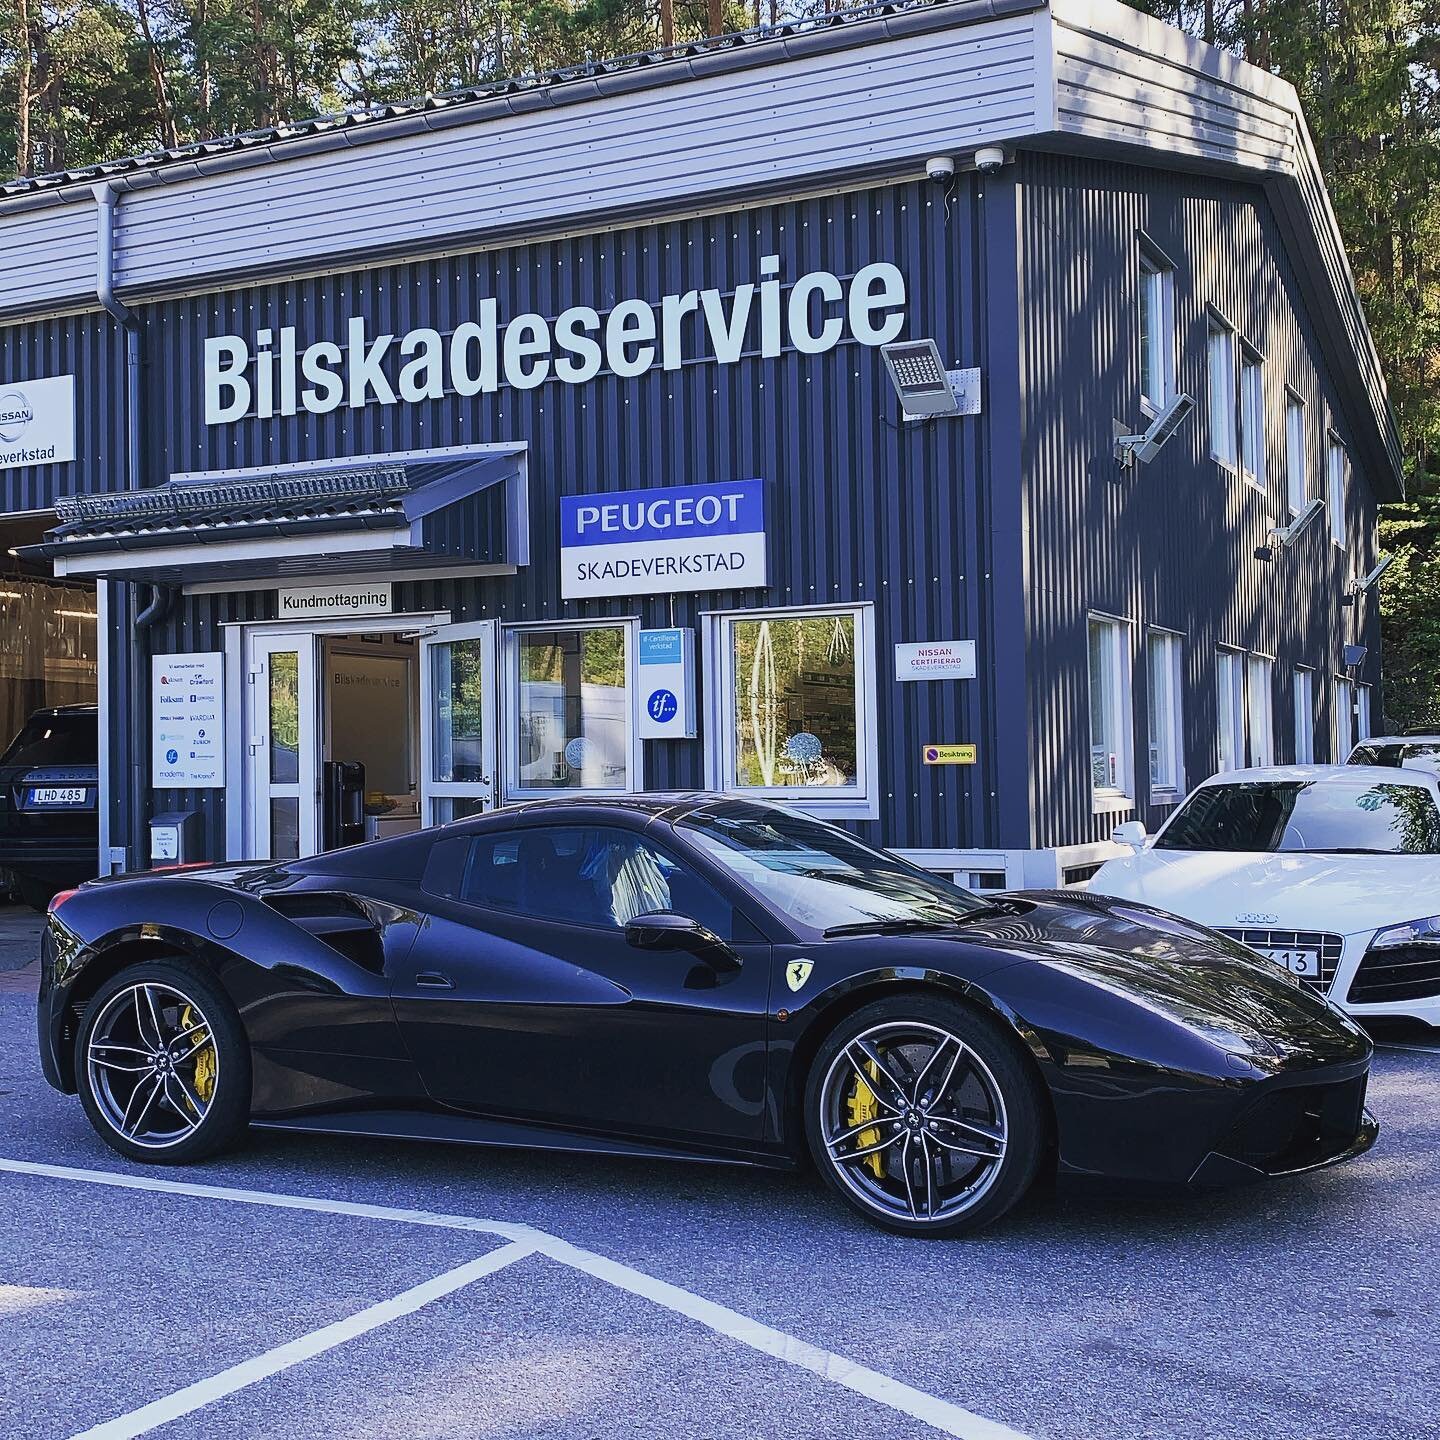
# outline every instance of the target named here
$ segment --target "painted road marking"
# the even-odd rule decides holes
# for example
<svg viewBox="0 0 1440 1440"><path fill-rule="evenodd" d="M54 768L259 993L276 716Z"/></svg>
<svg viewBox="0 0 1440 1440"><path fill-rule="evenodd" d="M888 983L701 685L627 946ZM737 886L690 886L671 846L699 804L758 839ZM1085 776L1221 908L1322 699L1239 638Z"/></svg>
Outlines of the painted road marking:
<svg viewBox="0 0 1440 1440"><path fill-rule="evenodd" d="M1423 1054L1435 1057L1440 1057L1440 1044L1432 1046L1394 1042L1377 1042L1374 1048L1383 1050Z"/></svg>
<svg viewBox="0 0 1440 1440"><path fill-rule="evenodd" d="M663 1280L581 1248L528 1225L434 1212L178 1181L0 1158L0 1172L158 1193L464 1231L502 1237L528 1253L535 1252L643 1298L762 1353L811 1372L961 1440L1027 1440L1018 1432L834 1353L826 1351ZM84 1432L85 1440L118 1440L144 1431L100 1429ZM509 1245L472 1264L480 1264L511 1249ZM428 1284L436 1284L460 1272L453 1271Z"/></svg>
<svg viewBox="0 0 1440 1440"><path fill-rule="evenodd" d="M176 1419L390 1323L535 1253L534 1247L517 1240L345 1318L272 1349L114 1419L80 1433L72 1440L134 1440Z"/></svg>

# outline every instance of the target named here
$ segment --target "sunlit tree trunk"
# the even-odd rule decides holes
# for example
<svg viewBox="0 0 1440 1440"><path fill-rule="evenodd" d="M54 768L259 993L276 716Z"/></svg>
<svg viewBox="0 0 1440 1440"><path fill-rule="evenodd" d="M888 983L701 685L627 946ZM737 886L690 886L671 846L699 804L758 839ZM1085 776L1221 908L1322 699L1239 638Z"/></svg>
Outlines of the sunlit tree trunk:
<svg viewBox="0 0 1440 1440"><path fill-rule="evenodd" d="M150 75L162 126L164 140L167 145L173 147L179 145L179 137L174 110L171 102L163 58L156 42L151 23L148 0L137 0L137 15L146 47Z"/></svg>
<svg viewBox="0 0 1440 1440"><path fill-rule="evenodd" d="M29 0L16 0L15 21L15 43L17 59L17 115L15 168L18 175L32 174L31 118L33 106L33 54Z"/></svg>

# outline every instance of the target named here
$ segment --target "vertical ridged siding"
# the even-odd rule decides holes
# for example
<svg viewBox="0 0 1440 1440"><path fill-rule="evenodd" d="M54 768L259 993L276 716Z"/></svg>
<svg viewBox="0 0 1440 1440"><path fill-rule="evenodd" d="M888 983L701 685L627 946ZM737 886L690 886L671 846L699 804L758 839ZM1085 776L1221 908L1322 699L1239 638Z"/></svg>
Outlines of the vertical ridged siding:
<svg viewBox="0 0 1440 1440"><path fill-rule="evenodd" d="M704 610L862 601L875 603L881 819L858 828L897 847L940 847L1000 844L1001 804L1009 804L1008 833L1025 830L1023 785L1001 795L996 777L1004 748L1011 774L1023 775L1023 724L995 709L997 666L1014 696L1024 694L1018 574L1000 615L992 588L992 485L1006 508L1018 504L1018 445L1005 469L991 457L985 416L904 427L879 352L848 340L823 356L750 354L733 366L702 359L625 380L604 372L592 382L404 405L205 427L202 414L202 346L205 335L295 324L300 344L343 336L349 315L366 314L371 335L430 325L446 333L495 295L503 320L532 309L550 318L576 302L606 310L614 301L755 280L760 255L780 253L786 282L819 267L846 278L871 260L894 260L908 278L908 336L935 336L948 362L985 367L989 403L1017 408L1013 351L1014 193L1002 179L984 199L973 175L956 185L948 219L936 188L913 184L705 218L159 304L146 309L148 476L498 440L529 442L532 564L514 577L397 583L396 610L448 609L456 621L488 617L510 622L638 614L648 626L672 623L667 596L562 603L558 567L558 496L757 476L769 481L770 587L675 597L673 623L697 626ZM184 600L152 639L156 650L220 649L220 621L268 618L274 598L267 592ZM897 685L892 676L896 641L967 638L979 641L980 680ZM704 784L703 742L647 743L644 782L651 788ZM924 768L920 748L934 741L978 743L980 765ZM212 854L224 844L221 796L165 796L207 811ZM1002 347L992 365L988 295L1002 296ZM984 242L986 205L1004 242L992 254Z"/></svg>
<svg viewBox="0 0 1440 1440"><path fill-rule="evenodd" d="M1306 400L1309 495L1323 495L1326 426L1349 438L1306 306L1266 201L1259 188L1071 158L1023 156L1023 332L1029 585L1030 709L1036 844L1106 838L1120 815L1091 813L1086 619L1095 610L1132 622L1134 742L1141 817L1153 825L1169 811L1146 806L1144 629L1153 626L1183 632L1186 781L1192 785L1216 768L1216 646L1228 645L1274 657L1275 757L1293 759L1291 672L1297 664L1316 668L1316 758L1329 758L1333 691L1342 645L1357 638L1371 647L1360 680L1378 684L1378 609L1373 596L1355 613L1338 605L1347 580L1375 563L1374 498L1357 466L1348 492L1348 551L1334 547L1324 515L1270 565L1253 558L1271 526L1286 524L1285 386ZM1111 458L1113 418L1143 429L1139 392L1137 273L1141 230L1174 262L1178 385L1197 401L1196 411L1153 463L1124 476ZM1264 495L1210 460L1206 368L1207 309L1213 304L1264 357L1267 489Z"/></svg>
<svg viewBox="0 0 1440 1440"><path fill-rule="evenodd" d="M0 512L50 508L55 496L125 487L124 337L107 314L97 312L60 319L0 327L0 389L18 385L23 390L25 381L67 374L75 376L75 463L0 469Z"/></svg>

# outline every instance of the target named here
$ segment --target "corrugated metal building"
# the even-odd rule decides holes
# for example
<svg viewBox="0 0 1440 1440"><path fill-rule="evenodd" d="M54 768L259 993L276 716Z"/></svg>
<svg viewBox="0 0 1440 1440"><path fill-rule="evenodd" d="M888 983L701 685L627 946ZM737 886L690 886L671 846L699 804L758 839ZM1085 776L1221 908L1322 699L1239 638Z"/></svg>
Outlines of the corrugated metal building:
<svg viewBox="0 0 1440 1440"><path fill-rule="evenodd" d="M1353 585L1374 566L1376 503L1400 492L1398 449L1380 374L1294 93L1286 84L1109 0L944 0L866 8L801 26L9 184L0 195L0 412L0 509L50 526L40 556L100 587L103 866L148 864L154 813L192 815L180 844L191 859L291 854L561 789L722 788L779 796L982 884L1056 879L1100 860L1118 819L1155 819L1216 766L1336 755L1378 709L1378 605ZM935 341L959 412L907 419L884 346ZM1116 440L1158 427L1170 433L1152 456Z"/></svg>

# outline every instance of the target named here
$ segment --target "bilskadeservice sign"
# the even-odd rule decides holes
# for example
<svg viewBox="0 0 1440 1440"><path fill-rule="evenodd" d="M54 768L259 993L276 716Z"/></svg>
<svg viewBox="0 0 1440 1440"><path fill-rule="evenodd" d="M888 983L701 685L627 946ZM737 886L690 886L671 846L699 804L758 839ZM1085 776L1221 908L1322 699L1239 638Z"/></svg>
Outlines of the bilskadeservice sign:
<svg viewBox="0 0 1440 1440"><path fill-rule="evenodd" d="M603 314L591 305L570 306L552 319L533 312L503 318L496 298L481 299L477 313L446 334L427 326L403 333L372 332L366 317L350 317L344 337L318 338L302 347L296 327L258 328L252 338L231 334L208 337L204 344L205 421L208 425L351 408L405 404L495 392L503 385L524 391L552 379L580 385L607 371L623 378L639 377L656 367L674 371L695 358L731 365L752 354L771 359L789 348L813 355L834 349L847 335L864 346L879 346L897 338L905 324L906 286L902 272L892 262L867 263L845 281L827 270L811 271L786 285L778 254L760 258L757 282L665 294L658 299L624 298Z"/></svg>

